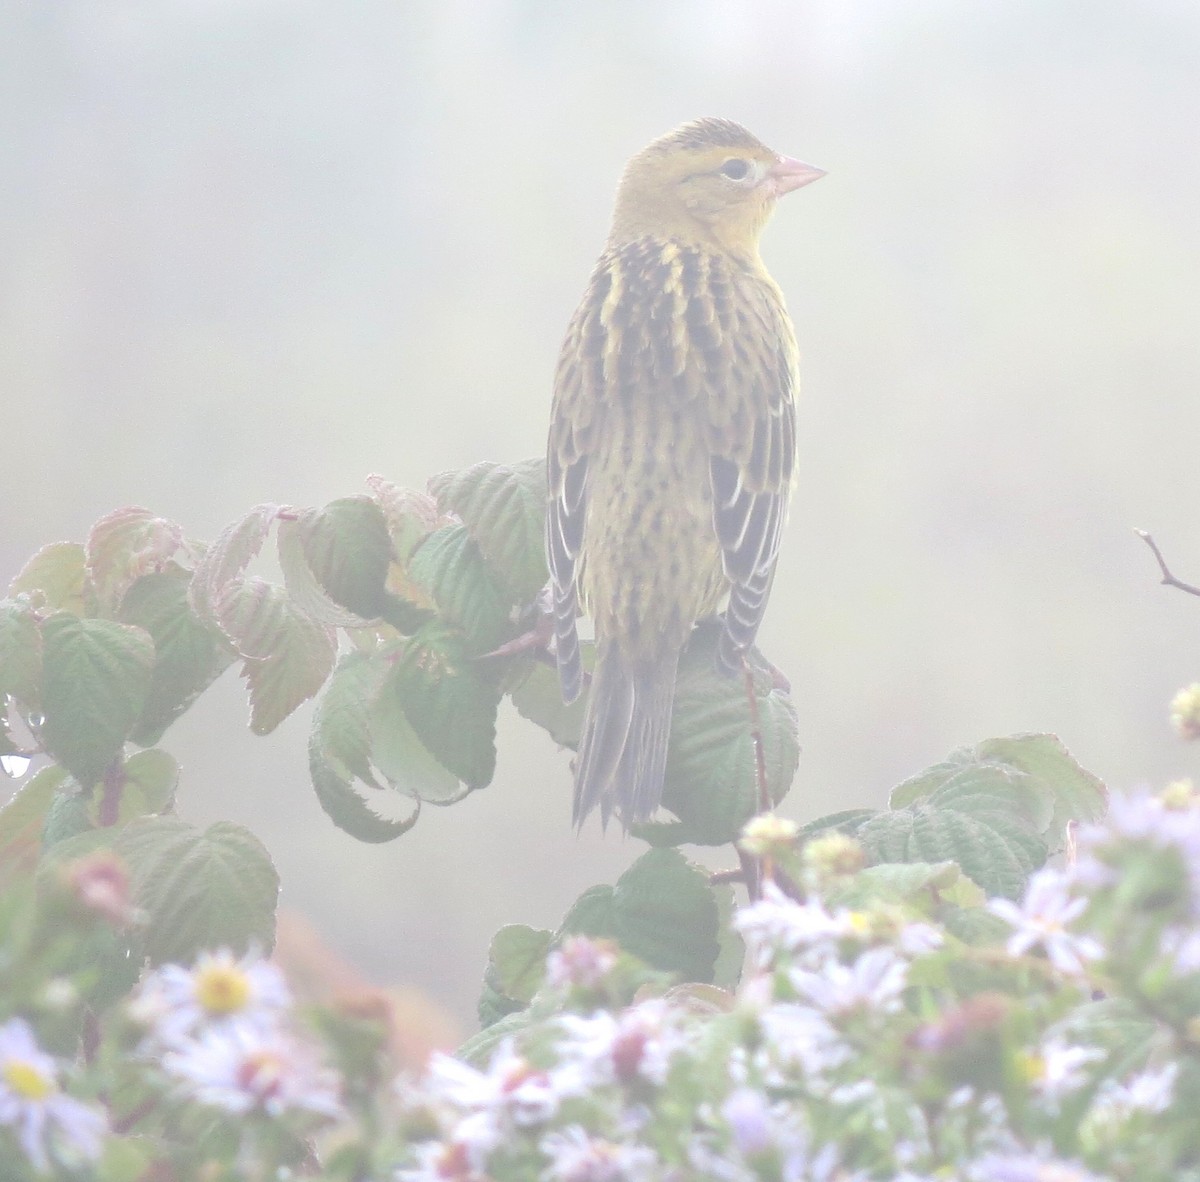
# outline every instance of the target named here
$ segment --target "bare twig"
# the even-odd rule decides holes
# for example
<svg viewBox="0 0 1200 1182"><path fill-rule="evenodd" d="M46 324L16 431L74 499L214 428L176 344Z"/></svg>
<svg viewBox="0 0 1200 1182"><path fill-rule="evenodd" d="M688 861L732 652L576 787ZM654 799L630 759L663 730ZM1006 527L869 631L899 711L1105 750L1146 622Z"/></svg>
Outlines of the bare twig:
<svg viewBox="0 0 1200 1182"><path fill-rule="evenodd" d="M747 880L744 871L740 869L730 869L710 872L707 881L712 885L743 883Z"/></svg>
<svg viewBox="0 0 1200 1182"><path fill-rule="evenodd" d="M1161 571L1161 583L1181 590L1190 595L1200 596L1200 587L1181 581L1171 573L1159 548L1152 537L1146 530L1134 529L1135 534L1147 544L1153 553Z"/></svg>

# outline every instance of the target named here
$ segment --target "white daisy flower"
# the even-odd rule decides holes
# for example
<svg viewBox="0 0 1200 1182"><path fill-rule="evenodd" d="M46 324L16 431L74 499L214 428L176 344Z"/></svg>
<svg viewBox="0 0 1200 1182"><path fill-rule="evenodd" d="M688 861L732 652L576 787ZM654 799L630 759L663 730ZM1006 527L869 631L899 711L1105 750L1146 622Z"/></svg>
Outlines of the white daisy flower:
<svg viewBox="0 0 1200 1182"><path fill-rule="evenodd" d="M12 1128L27 1159L40 1171L49 1171L51 1154L91 1161L100 1156L106 1119L98 1112L59 1090L56 1061L40 1049L29 1025L21 1019L13 1018L0 1027L0 1125Z"/></svg>
<svg viewBox="0 0 1200 1182"><path fill-rule="evenodd" d="M1021 956L1038 947L1059 971L1069 975L1082 974L1085 961L1097 959L1103 955L1103 947L1094 938L1072 932L1068 928L1087 908L1087 899L1069 894L1064 878L1054 870L1042 869L1030 879L1023 902L1019 906L1008 899L994 899L988 902L988 910L1006 921L1014 929L1005 946L1011 956Z"/></svg>
<svg viewBox="0 0 1200 1182"><path fill-rule="evenodd" d="M276 1025L291 1003L291 994L279 969L252 952L238 960L229 950L202 953L190 968L172 964L164 965L147 976L129 1007L133 1018L150 1028L159 1043L173 1045L205 1029L245 1025L263 1028Z"/></svg>
<svg viewBox="0 0 1200 1182"><path fill-rule="evenodd" d="M646 1182L654 1177L658 1159L654 1151L646 1146L622 1145L590 1136L581 1126L573 1125L562 1130L549 1133L541 1139L540 1148L549 1160L540 1177L545 1182Z"/></svg>
<svg viewBox="0 0 1200 1182"><path fill-rule="evenodd" d="M236 1025L211 1029L168 1052L163 1059L163 1069L180 1083L182 1091L204 1104L238 1115L258 1110L274 1117L296 1109L334 1118L341 1114L337 1073L322 1066L313 1050L285 1030Z"/></svg>

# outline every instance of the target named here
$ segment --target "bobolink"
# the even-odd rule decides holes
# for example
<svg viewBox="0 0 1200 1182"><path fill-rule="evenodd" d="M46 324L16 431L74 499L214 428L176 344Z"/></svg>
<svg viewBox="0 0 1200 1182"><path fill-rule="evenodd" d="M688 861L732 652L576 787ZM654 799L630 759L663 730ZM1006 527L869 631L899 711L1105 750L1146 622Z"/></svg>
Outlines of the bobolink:
<svg viewBox="0 0 1200 1182"><path fill-rule="evenodd" d="M625 825L650 817L661 800L678 657L696 620L715 612L728 594L719 658L726 671L736 671L759 626L772 582L793 470L797 346L782 295L759 258L758 238L779 197L824 175L821 170L775 153L733 121L707 118L679 127L631 158L619 186L611 232L566 334L557 369L548 450L547 551L553 586L557 662L565 701L577 698L583 682L576 619L582 609L594 620L597 654L575 773L574 820L579 825L598 803L605 824L615 807Z"/></svg>

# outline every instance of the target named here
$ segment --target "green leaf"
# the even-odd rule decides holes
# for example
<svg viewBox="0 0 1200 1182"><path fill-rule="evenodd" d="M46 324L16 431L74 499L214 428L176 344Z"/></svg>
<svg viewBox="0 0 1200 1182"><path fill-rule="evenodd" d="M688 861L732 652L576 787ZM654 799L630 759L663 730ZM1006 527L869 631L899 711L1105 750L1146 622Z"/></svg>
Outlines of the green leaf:
<svg viewBox="0 0 1200 1182"><path fill-rule="evenodd" d="M731 991L740 979L745 957L745 943L733 926L733 918L737 908L733 890L726 884L713 886L709 885L716 901L718 910L717 935L719 950L718 957L713 969L712 984Z"/></svg>
<svg viewBox="0 0 1200 1182"><path fill-rule="evenodd" d="M962 870L954 861L938 862L885 863L862 870L844 886L831 893L831 899L843 906L859 909L876 902L913 904L928 911L963 878ZM976 887L975 894L979 905L985 900Z"/></svg>
<svg viewBox="0 0 1200 1182"><path fill-rule="evenodd" d="M61 790L56 795L47 814L42 836L43 851L48 851L83 834L91 833L97 828L94 816L94 809L89 809L89 802L72 779L68 779Z"/></svg>
<svg viewBox="0 0 1200 1182"><path fill-rule="evenodd" d="M100 607L107 615L115 609L126 589L142 576L159 570L185 543L179 526L139 506L130 506L115 511L101 518L91 529L85 548L85 564Z"/></svg>
<svg viewBox="0 0 1200 1182"><path fill-rule="evenodd" d="M135 904L147 914L144 934L146 951L152 963L190 962L200 950L226 946L239 954L254 945L268 952L273 944L279 878L264 847L248 830L228 822L217 823L202 831L177 817L157 817L134 821L116 835L114 847L129 864Z"/></svg>
<svg viewBox="0 0 1200 1182"><path fill-rule="evenodd" d="M672 826L673 842L719 845L735 840L746 821L760 810L753 726L744 678L723 676L716 667L716 648L720 633L718 621L708 621L697 627L680 661L663 802L680 819L681 826ZM777 806L789 789L799 762L798 724L794 703L774 682L771 672L755 650L751 658L769 798Z"/></svg>
<svg viewBox="0 0 1200 1182"><path fill-rule="evenodd" d="M574 934L611 939L617 939L617 920L614 907L614 887L607 884L599 884L585 890L576 900L566 914L555 937Z"/></svg>
<svg viewBox="0 0 1200 1182"><path fill-rule="evenodd" d="M323 690L315 711L309 747L310 772L318 800L335 824L357 839L368 842L386 842L407 831L417 820L420 805L408 818L386 818L358 791L356 780L378 792L382 790L371 763L371 703L383 672L373 653L355 652L343 656Z"/></svg>
<svg viewBox="0 0 1200 1182"><path fill-rule="evenodd" d="M277 533L277 547L280 566L289 599L304 615L328 627L363 628L371 621L336 603L325 591L305 556L299 520L285 520L280 522Z"/></svg>
<svg viewBox="0 0 1200 1182"><path fill-rule="evenodd" d="M431 614L390 591L386 585L394 553L384 510L368 496L338 499L320 510L308 510L292 521L282 521L279 528L279 553L288 589L299 606L321 622L342 627L359 627L382 616L399 627L415 628Z"/></svg>
<svg viewBox="0 0 1200 1182"><path fill-rule="evenodd" d="M117 1136L110 1133L105 1137L102 1155L96 1166L95 1182L139 1182L153 1175L154 1164L161 1147L152 1139L139 1137Z"/></svg>
<svg viewBox="0 0 1200 1182"><path fill-rule="evenodd" d="M375 844L390 841L411 829L419 818L420 800L409 816L397 819L385 817L375 810L356 788L355 781L340 773L323 758L314 741L309 739L310 775L318 801L335 825L357 840Z"/></svg>
<svg viewBox="0 0 1200 1182"><path fill-rule="evenodd" d="M966 874L990 895L1018 898L1023 892L1028 877L1046 861L1047 846L1014 809L1006 814L984 807L975 812L969 799L962 808L952 802L939 807L936 795L927 802L920 802L907 809L878 814L859 829L857 836L876 862L956 862Z"/></svg>
<svg viewBox="0 0 1200 1182"><path fill-rule="evenodd" d="M455 1057L479 1069L485 1069L498 1045L518 1033L534 1021L533 1016L523 1007L505 1014L484 1016L481 1003L481 1030L463 1043L455 1052Z"/></svg>
<svg viewBox="0 0 1200 1182"><path fill-rule="evenodd" d="M938 794L943 804L955 797L991 797L993 810L1003 812L1018 810L1026 823L1045 840L1051 854L1064 847L1068 822L1099 820L1108 806L1104 785L1076 762L1055 735L1023 734L988 740L973 747L958 748L943 761L900 784L891 794L890 804L894 810ZM981 804L970 807L978 813Z"/></svg>
<svg viewBox="0 0 1200 1182"><path fill-rule="evenodd" d="M312 735L321 760L327 763L341 776L360 779L374 788L380 787L371 768L371 729L369 723L369 709L388 666L372 652L352 651L341 657L323 689L313 716Z"/></svg>
<svg viewBox="0 0 1200 1182"><path fill-rule="evenodd" d="M68 775L62 767L50 766L42 769L18 790L15 795L0 808L0 888L9 888L19 879L27 877L33 873L42 849L42 835L47 816L60 788Z"/></svg>
<svg viewBox="0 0 1200 1182"><path fill-rule="evenodd" d="M417 734L405 710L404 700L394 674L385 681L370 706L368 722L371 740L371 759L374 766L394 788L409 797L439 805L453 804L472 791L433 754Z"/></svg>
<svg viewBox="0 0 1200 1182"><path fill-rule="evenodd" d="M705 870L688 862L676 849L654 849L641 856L618 880L613 889L612 908L616 937L621 946L650 966L679 974L685 980L712 983L719 954L719 906Z"/></svg>
<svg viewBox="0 0 1200 1182"><path fill-rule="evenodd" d="M506 588L513 604L529 604L548 580L544 549L544 530L546 499L545 460L538 456L510 466L485 461L461 472L443 473L431 479L428 486L442 510L455 513L478 544L486 561Z"/></svg>
<svg viewBox="0 0 1200 1182"><path fill-rule="evenodd" d="M1011 929L1007 923L981 906L949 906L942 909L936 917L950 935L970 946L990 946L1004 943Z"/></svg>
<svg viewBox="0 0 1200 1182"><path fill-rule="evenodd" d="M1101 782L1078 766L1053 735L1017 735L955 750L944 760L900 784L891 794L891 811L862 819L855 812L825 819L860 839L877 862L956 861L973 881L990 894L1019 898L1029 877L1064 842L1068 819L1097 819L1105 808L1105 793Z"/></svg>
<svg viewBox="0 0 1200 1182"><path fill-rule="evenodd" d="M497 584L474 540L463 526L451 525L440 529L428 536L414 552L409 570L412 579L427 590L437 605L440 617L464 631L472 653L480 654L492 650L511 636L510 603Z"/></svg>
<svg viewBox="0 0 1200 1182"><path fill-rule="evenodd" d="M539 661L530 661L528 671L511 691L512 702L522 716L546 730L557 744L573 749L578 748L587 696L582 695L569 705L564 704L557 670ZM589 643L584 645L584 667L590 667L593 646Z"/></svg>
<svg viewBox="0 0 1200 1182"><path fill-rule="evenodd" d="M1091 822L1099 820L1107 811L1107 790L1099 779L1079 765L1057 737L1051 734L1020 734L984 741L974 750L981 760L998 760L1016 767L1029 777L1045 807L1038 832L1047 840L1053 854L1063 849L1069 821Z"/></svg>
<svg viewBox="0 0 1200 1182"><path fill-rule="evenodd" d="M30 712L39 706L43 658L42 640L36 615L25 601L2 601L0 605L0 699L9 694Z"/></svg>
<svg viewBox="0 0 1200 1182"><path fill-rule="evenodd" d="M337 651L335 631L295 611L283 589L254 576L226 589L217 607L221 626L245 659L241 674L250 688L251 730L259 735L269 733L305 701L316 694L333 668Z"/></svg>
<svg viewBox="0 0 1200 1182"><path fill-rule="evenodd" d="M320 510L309 510L295 522L305 558L324 591L333 601L364 619L375 619L382 613L386 596L386 581L392 557L392 547L385 517L379 506L367 496L354 496L333 501Z"/></svg>
<svg viewBox="0 0 1200 1182"><path fill-rule="evenodd" d="M68 613L58 613L43 623L44 657L43 705L45 720L39 735L48 752L86 787L96 782L121 751L144 706L151 683L154 654L153 642L143 630L106 620L82 620Z"/></svg>
<svg viewBox="0 0 1200 1182"><path fill-rule="evenodd" d="M26 564L10 584L10 595L29 594L37 606L45 606L57 611L67 611L84 617L94 611L94 593L87 578L84 547L78 543L58 542L43 547Z"/></svg>
<svg viewBox="0 0 1200 1182"><path fill-rule="evenodd" d="M179 767L175 759L167 752L160 749L148 749L132 754L124 763L118 824L123 824L138 817L165 813L173 809L179 780Z"/></svg>
<svg viewBox="0 0 1200 1182"><path fill-rule="evenodd" d="M863 824L876 815L879 810L867 809L851 809L829 814L813 820L802 827L801 835L806 841L828 833L837 832L852 837L856 837Z"/></svg>
<svg viewBox="0 0 1200 1182"><path fill-rule="evenodd" d="M546 959L554 936L550 931L513 923L501 928L493 937L489 951L489 982L502 996L527 1005L545 980Z"/></svg>
<svg viewBox="0 0 1200 1182"><path fill-rule="evenodd" d="M192 611L188 598L190 575L179 567L143 576L130 586L120 604L119 620L147 631L155 644L155 659L150 690L143 711L129 737L141 746L154 746L165 731L232 662L234 657L220 634Z"/></svg>
<svg viewBox="0 0 1200 1182"><path fill-rule="evenodd" d="M490 783L495 769L495 726L500 693L467 654L461 642L451 634L429 632L423 644L411 644L385 685L381 696L394 693L419 740L442 766L473 790Z"/></svg>

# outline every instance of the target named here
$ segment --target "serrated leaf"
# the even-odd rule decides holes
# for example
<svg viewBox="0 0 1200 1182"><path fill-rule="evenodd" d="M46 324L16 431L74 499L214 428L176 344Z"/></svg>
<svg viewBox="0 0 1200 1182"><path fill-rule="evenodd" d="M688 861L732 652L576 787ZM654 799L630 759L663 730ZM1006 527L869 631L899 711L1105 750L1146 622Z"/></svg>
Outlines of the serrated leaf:
<svg viewBox="0 0 1200 1182"><path fill-rule="evenodd" d="M992 796L994 808L1000 811L1018 810L1027 823L1047 841L1050 852L1058 852L1063 846L1069 820L1098 820L1107 806L1107 796L1102 782L1079 766L1055 735L1043 734L1022 734L988 740L975 746L956 749L945 760L903 782L891 793L891 806L897 809L936 794L943 803L949 802L950 794ZM971 810L977 813L983 808L981 803Z"/></svg>
<svg viewBox="0 0 1200 1182"><path fill-rule="evenodd" d="M523 1015L527 1008L524 1004L507 997L491 983L491 969L485 971L484 979L476 1009L477 1016L481 1029L485 1030L515 1015Z"/></svg>
<svg viewBox="0 0 1200 1182"><path fill-rule="evenodd" d="M5 695L11 695L30 712L39 705L43 657L42 640L37 617L25 601L0 601L0 704Z"/></svg>
<svg viewBox="0 0 1200 1182"><path fill-rule="evenodd" d="M42 604L56 611L66 611L81 616L89 615L94 609L94 595L86 575L84 547L76 542L56 542L41 548L26 564L10 584L9 594L14 597L23 593L31 596L36 604Z"/></svg>
<svg viewBox="0 0 1200 1182"><path fill-rule="evenodd" d="M718 912L717 925L718 957L713 969L712 984L723 990L733 990L740 979L745 957L745 944L732 922L737 907L733 891L728 885L709 885L717 904Z"/></svg>
<svg viewBox="0 0 1200 1182"><path fill-rule="evenodd" d="M873 902L914 904L928 910L963 878L962 870L957 863L950 861L935 863L916 862L902 863L887 863L869 867L861 871L845 885L831 892L831 900L843 906L854 908L862 908ZM978 902L984 902L981 894Z"/></svg>
<svg viewBox="0 0 1200 1182"><path fill-rule="evenodd" d="M476 542L462 525L452 525L441 528L427 537L414 552L409 565L409 577L429 592L442 618L462 630L473 653L480 654L490 651L512 635L509 600L499 587Z"/></svg>
<svg viewBox="0 0 1200 1182"><path fill-rule="evenodd" d="M405 656L388 679L381 694L394 693L419 740L445 768L471 789L483 788L491 781L495 768L495 726L500 693L493 683L480 672L457 638L448 634L430 634L425 644L410 644Z"/></svg>
<svg viewBox="0 0 1200 1182"><path fill-rule="evenodd" d="M43 708L45 718L39 735L47 751L85 787L96 783L120 752L144 706L151 682L155 651L151 639L143 630L107 620L82 620L68 613L58 613L43 623L44 659Z"/></svg>
<svg viewBox="0 0 1200 1182"><path fill-rule="evenodd" d="M148 749L132 754L124 763L118 824L123 824L137 817L164 813L173 809L180 771L176 760L167 752L160 749Z"/></svg>
<svg viewBox="0 0 1200 1182"><path fill-rule="evenodd" d="M264 847L248 830L228 822L220 822L203 831L177 817L155 817L133 822L117 834L113 846L129 864L135 904L147 914L144 935L147 955L154 965L174 961L188 963L202 950L226 946L239 954L254 945L268 952L273 944L279 878Z"/></svg>
<svg viewBox="0 0 1200 1182"><path fill-rule="evenodd" d="M371 762L372 747L371 718L372 705L386 668L385 657L373 652L352 652L342 657L319 698L314 715L309 747L310 773L319 802L337 826L360 840L375 843L391 840L411 828L419 816L419 805L409 816L396 818L382 815L377 806L386 803L381 795L369 801L359 790L356 780L376 793L383 791Z"/></svg>
<svg viewBox="0 0 1200 1182"><path fill-rule="evenodd" d="M105 1137L101 1159L96 1165L96 1182L139 1182L153 1176L152 1171L156 1159L161 1151L157 1142L148 1138L110 1135Z"/></svg>
<svg viewBox="0 0 1200 1182"><path fill-rule="evenodd" d="M452 804L469 794L471 788L463 784L456 774L439 761L418 736L405 710L403 695L392 678L388 677L371 703L368 720L371 743L371 762L390 784L404 795L438 805Z"/></svg>
<svg viewBox="0 0 1200 1182"><path fill-rule="evenodd" d="M67 775L64 768L51 766L42 769L20 788L13 797L0 808L0 887L8 888L18 880L32 875L42 849L42 835L48 813L57 794Z"/></svg>
<svg viewBox="0 0 1200 1182"><path fill-rule="evenodd" d="M1047 851L1044 841L1025 824L1019 814L998 815L990 812L978 817L953 807L939 808L923 801L910 808L876 815L859 829L857 836L876 862L930 862L955 861L974 882L991 895L1019 898L1030 875L1046 861Z"/></svg>
<svg viewBox="0 0 1200 1182"><path fill-rule="evenodd" d="M653 849L643 855L619 878L613 889L612 904L616 938L623 948L652 967L680 974L685 980L711 983L720 951L718 940L719 908L706 872L688 862L676 849Z"/></svg>
<svg viewBox="0 0 1200 1182"><path fill-rule="evenodd" d="M369 711L387 667L372 652L356 651L341 657L323 689L313 716L312 735L319 757L343 777L359 779L372 786L378 788L371 766L371 733Z"/></svg>
<svg viewBox="0 0 1200 1182"><path fill-rule="evenodd" d="M413 549L426 536L450 521L439 511L436 501L427 493L399 486L378 475L370 475L366 482L374 499L383 512L396 558L401 563L406 563Z"/></svg>
<svg viewBox="0 0 1200 1182"><path fill-rule="evenodd" d="M42 837L43 852L48 852L83 835L97 830L93 809L89 808L89 802L82 794L73 780L68 779L62 790L57 793L46 816Z"/></svg>
<svg viewBox="0 0 1200 1182"><path fill-rule="evenodd" d="M179 526L139 506L130 506L115 511L101 518L93 525L85 546L85 563L100 609L107 613L115 609L126 589L141 576L159 570L185 543Z"/></svg>
<svg viewBox="0 0 1200 1182"><path fill-rule="evenodd" d="M379 506L365 495L337 499L320 510L309 510L296 523L304 555L314 575L330 599L364 619L377 618L382 612L386 595L386 580L392 557L392 546L385 517Z"/></svg>
<svg viewBox="0 0 1200 1182"><path fill-rule="evenodd" d="M492 1018L486 1022L481 1012L482 1029L462 1044L455 1052L455 1057L477 1068L485 1068L497 1046L529 1025L534 1019L526 1009L521 1008Z"/></svg>
<svg viewBox="0 0 1200 1182"><path fill-rule="evenodd" d="M522 716L546 730L558 745L576 749L581 735L586 698L582 695L569 705L564 704L557 670L539 661L529 662L528 672L510 692L513 705ZM590 653L584 652L584 667L590 667ZM591 650L593 646L586 644L584 649Z"/></svg>
<svg viewBox="0 0 1200 1182"><path fill-rule="evenodd" d="M370 621L340 605L330 598L312 570L304 553L299 522L294 520L280 521L277 531L277 551L287 594L296 607L308 617L326 626L346 628L360 628L366 626Z"/></svg>
<svg viewBox="0 0 1200 1182"><path fill-rule="evenodd" d="M155 658L150 689L142 712L129 738L141 746L153 746L165 731L234 660L233 653L220 634L191 610L188 595L190 576L186 571L176 568L143 576L131 585L122 599L118 616L121 621L144 629L154 641Z"/></svg>
<svg viewBox="0 0 1200 1182"><path fill-rule="evenodd" d="M485 461L463 471L439 474L430 480L429 487L442 510L456 513L477 543L484 557L516 605L531 602L548 578L544 549L544 526L547 495L544 458L537 457L509 466Z"/></svg>
<svg viewBox="0 0 1200 1182"><path fill-rule="evenodd" d="M258 578L248 578L227 587L216 605L220 625L245 658L241 674L250 688L251 730L258 734L268 734L302 703L316 694L333 668L337 651L335 631L296 612L283 589Z"/></svg>
<svg viewBox="0 0 1200 1182"><path fill-rule="evenodd" d="M746 821L760 810L753 726L744 678L723 676L716 667L716 650L721 626L715 621L707 621L696 629L680 660L663 799L663 803L678 817L682 827L672 826L673 840L713 845L734 841ZM769 797L776 806L789 790L800 758L796 710L789 696L775 682L755 650L751 657Z"/></svg>
<svg viewBox="0 0 1200 1182"><path fill-rule="evenodd" d="M861 808L840 811L817 818L801 827L801 835L806 841L827 833L836 832L855 837L864 823L877 814L878 810Z"/></svg>
<svg viewBox="0 0 1200 1182"><path fill-rule="evenodd" d="M249 564L261 550L273 522L287 507L274 504L261 504L225 529L214 543L208 547L198 563L189 590L190 602L200 617L216 618L221 600L231 586L239 582Z"/></svg>
<svg viewBox="0 0 1200 1182"><path fill-rule="evenodd" d="M396 819L385 817L373 809L368 801L357 791L354 780L336 768L326 760L314 739L309 739L310 775L318 801L335 825L351 836L366 843L382 843L392 840L411 829L419 818L420 799L408 817Z"/></svg>
<svg viewBox="0 0 1200 1182"><path fill-rule="evenodd" d="M602 938L617 939L617 925L613 900L614 887L607 884L599 884L585 890L570 907L556 934L557 938L573 934Z"/></svg>
<svg viewBox="0 0 1200 1182"><path fill-rule="evenodd" d="M1004 761L1026 773L1050 804L1039 831L1049 844L1052 853L1062 850L1068 823L1073 820L1087 822L1099 820L1107 810L1107 791L1101 780L1081 767L1057 737L1051 734L1020 734L988 740L975 747L979 759Z"/></svg>
<svg viewBox="0 0 1200 1182"><path fill-rule="evenodd" d="M504 996L522 1004L528 1004L544 981L546 960L553 938L551 931L532 928L526 925L514 924L500 928L493 937L489 950L489 965L492 985Z"/></svg>
<svg viewBox="0 0 1200 1182"><path fill-rule="evenodd" d="M938 913L938 920L949 934L966 944L973 946L989 946L1003 943L1012 929L1006 922L979 905L945 907Z"/></svg>

